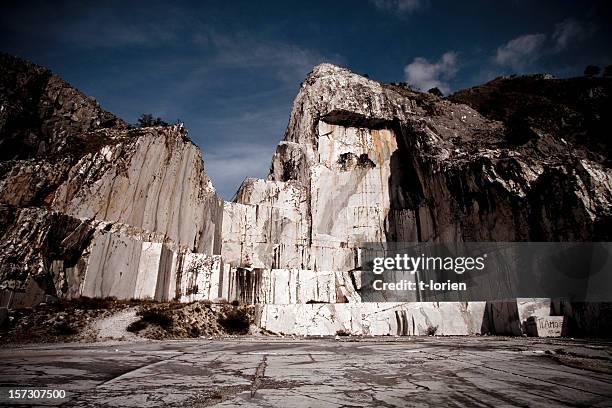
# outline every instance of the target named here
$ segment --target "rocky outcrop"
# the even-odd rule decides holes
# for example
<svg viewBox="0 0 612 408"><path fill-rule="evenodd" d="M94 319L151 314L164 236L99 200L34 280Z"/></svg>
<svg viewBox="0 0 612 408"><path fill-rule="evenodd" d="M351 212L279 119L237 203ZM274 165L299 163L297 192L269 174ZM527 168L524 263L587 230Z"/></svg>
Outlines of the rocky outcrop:
<svg viewBox="0 0 612 408"><path fill-rule="evenodd" d="M606 143L595 142L604 123L600 107L610 103L611 80L597 80L588 103L571 105L573 126L553 125L563 117L537 115L517 125L519 114L489 107L495 87L510 86L503 80L446 99L413 91L403 84L382 84L328 63L317 66L300 87L284 138L275 151L267 180L246 178L231 203L219 198L205 173L199 149L190 141L182 125L132 129L40 67L2 55L3 69L8 73L2 83L3 113L0 129L1 139L13 152L0 163L1 242L0 277L4 305L16 306L36 303L45 295L191 300L234 301L257 305L257 323L271 331L298 334L466 334L494 332L520 334L528 314L573 313L571 305L546 308L547 300L520 300L501 303L467 302L439 302L425 298L403 303L361 303L361 247L367 242L572 241L610 240L612 213L612 175ZM550 82L545 95L528 99L534 105L557 95L553 89L567 84ZM574 320L587 326L589 312ZM23 96L35 89L35 103ZM486 107L480 101L480 94L486 94ZM74 98L74 106L63 98Z"/></svg>
<svg viewBox="0 0 612 408"><path fill-rule="evenodd" d="M46 69L15 57L0 52L0 128L2 137L0 141L0 157L3 161L10 160L23 160L31 158L45 158L69 154L81 155L85 153L83 145L91 142L82 138L84 133L104 128L126 127L125 123L100 107L94 98L86 96Z"/></svg>
<svg viewBox="0 0 612 408"><path fill-rule="evenodd" d="M82 296L102 298L111 297L122 299L153 299L163 301L182 298L198 288L198 280L190 281L189 277L194 273L193 258L220 259L219 255L194 254L188 246L181 245L168 238L167 234L148 231L126 224L83 218L79 219L60 212L34 207L17 209L4 206L2 231L4 239L0 243L0 259L2 282L1 305L16 307L30 306L41 302L48 295L69 299ZM207 276L210 282L210 272L219 269L217 265L209 262L197 264L195 273ZM226 278L225 298L238 298L238 294L231 292L231 279ZM217 291L204 298L211 300L219 299L225 294Z"/></svg>
<svg viewBox="0 0 612 408"><path fill-rule="evenodd" d="M600 144L571 144L581 139L582 128L547 128L535 141L520 143L514 121L504 117L484 116L470 106L415 92L400 84L381 84L332 65L325 64L316 67L303 84L296 99L286 133L274 156L268 181L302 185L300 205L292 207L295 214L308 213L308 235L301 238L309 245L291 250L301 267L323 276L329 270L342 271L346 278L335 283L357 296L339 297L336 302L359 302L359 247L365 242L593 241L610 239L612 173L605 158L610 156ZM402 320L393 316L405 307L387 305L392 312L379 314L386 323L371 332L368 328L373 310L386 305L358 303L354 305L303 306L263 305L261 311L261 325L273 330L303 334L333 334L336 330L364 334L394 334L405 332ZM549 307L537 308L542 300L505 302L501 312L493 303L485 307L477 302L440 304L418 303L408 305L408 320L414 319L413 312L431 322L416 325L406 333L425 333L428 326L437 326L443 334L492 332L521 334L528 315L519 310L540 310L544 313L562 313ZM610 102L612 80L598 81L595 101L586 108L574 107L578 113L596 122L598 109ZM261 205L261 196L252 192L256 185L264 192L264 184L250 181L236 194L241 205ZM278 245L274 238L263 243L260 236L253 250L247 237L240 248L249 248L247 259L260 259L272 253L267 244ZM598 123L587 128L589 132L603 127ZM244 267L271 267L252 263ZM466 314L460 310L466 309L480 312ZM564 120L559 116L544 121ZM274 207L273 200L267 199L268 205ZM584 154L574 154L579 148Z"/></svg>
<svg viewBox="0 0 612 408"><path fill-rule="evenodd" d="M612 144L607 134L612 122L608 113L612 108L612 104L610 79L605 77L584 77L564 79L558 79L548 75L529 75L523 76L500 77L485 84L457 92L449 96L450 101L471 106L488 119L500 121L505 124L505 139L507 144L528 154L536 151L546 155L551 154L562 155L571 149L573 155L581 159L587 159L610 167Z"/></svg>
<svg viewBox="0 0 612 408"><path fill-rule="evenodd" d="M171 299L178 297L176 283L183 274L184 259L194 252L213 256L221 252L221 227L223 204L205 173L200 151L189 139L183 125L134 129L101 108L94 99L86 96L46 70L2 53L0 61L2 71L0 137L4 155L0 164L0 203L3 209L1 243L4 249L0 263L0 288L3 294L2 305L16 307L37 304L46 294L68 298L79 296L101 297ZM192 290L179 285L179 290Z"/></svg>
<svg viewBox="0 0 612 408"><path fill-rule="evenodd" d="M92 237L94 228L89 221L76 219L60 213L34 208L17 209L3 205L0 209L2 216L1 229L3 238L0 242L0 271L2 282L1 302L3 306L22 307L39 303L44 300L46 294L56 295L64 290L69 293L69 287L74 284L78 287L86 262L82 256ZM57 270L58 263L62 264L61 276L52 272ZM56 284L63 288L56 288Z"/></svg>
<svg viewBox="0 0 612 408"><path fill-rule="evenodd" d="M507 241L608 240L610 236L610 169L605 164L606 149L591 150L581 157L569 141L559 136L548 144L558 147L553 151L526 144L513 146L508 140L512 123L489 120L470 107L412 91L400 85L380 84L329 64L317 67L304 83L296 100L285 138L275 154L270 175L271 180L298 180L310 186L314 241L319 233L350 242L353 238L340 233L338 223L351 227L342 211L358 208L362 217L368 211L380 211L379 218L356 224L381 225L380 231L369 231L355 239L376 241ZM602 106L609 102L612 85L609 79L602 79L596 94ZM580 139L580 129L575 129L574 139ZM336 203L338 212L325 200ZM358 183L368 184L365 190Z"/></svg>
<svg viewBox="0 0 612 408"><path fill-rule="evenodd" d="M94 98L86 96L46 69L15 57L0 52L0 201L18 206L43 205L49 193L53 192L65 178L71 166L80 158L90 152L95 151L108 142L104 133L89 135L91 131L111 128L122 129L127 127L126 123L100 107Z"/></svg>
<svg viewBox="0 0 612 408"><path fill-rule="evenodd" d="M97 151L83 156L70 170L66 179L49 197L50 207L79 218L92 218L127 224L149 231L161 233L180 244L190 246L195 252L219 253L221 241L221 220L222 204L205 172L199 149L187 138L185 129L180 125L124 131L104 131L113 142L103 146Z"/></svg>

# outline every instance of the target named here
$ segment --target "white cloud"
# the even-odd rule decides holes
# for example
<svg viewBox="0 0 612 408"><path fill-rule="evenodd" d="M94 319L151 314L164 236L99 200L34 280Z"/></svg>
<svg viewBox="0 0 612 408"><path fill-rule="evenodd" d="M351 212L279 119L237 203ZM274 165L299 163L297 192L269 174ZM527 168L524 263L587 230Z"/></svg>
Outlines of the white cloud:
<svg viewBox="0 0 612 408"><path fill-rule="evenodd" d="M570 45L586 38L593 34L594 30L594 26L587 26L580 22L572 19L567 19L562 22L555 25L555 29L552 35L552 38L555 43L555 51L562 51Z"/></svg>
<svg viewBox="0 0 612 408"><path fill-rule="evenodd" d="M453 77L457 71L457 52L448 51L436 62L429 62L427 59L419 57L414 59L415 60L404 68L406 82L413 86L425 91L435 87L439 88L443 93L447 93L451 90L449 84L445 81Z"/></svg>
<svg viewBox="0 0 612 408"><path fill-rule="evenodd" d="M546 40L546 35L541 33L529 34L518 37L499 47L495 57L495 61L498 65L511 67L515 69L521 69L533 63L541 57Z"/></svg>
<svg viewBox="0 0 612 408"><path fill-rule="evenodd" d="M425 6L426 1L422 0L372 0L372 3L378 8L383 10L401 13L411 13Z"/></svg>
<svg viewBox="0 0 612 408"><path fill-rule="evenodd" d="M522 70L532 65L545 56L551 56L560 53L573 44L583 40L593 34L596 28L593 25L585 24L573 19L568 19L556 24L553 32L549 35L542 33L528 34L520 36L511 40L498 48L494 60L496 64L502 67L509 67L515 70Z"/></svg>

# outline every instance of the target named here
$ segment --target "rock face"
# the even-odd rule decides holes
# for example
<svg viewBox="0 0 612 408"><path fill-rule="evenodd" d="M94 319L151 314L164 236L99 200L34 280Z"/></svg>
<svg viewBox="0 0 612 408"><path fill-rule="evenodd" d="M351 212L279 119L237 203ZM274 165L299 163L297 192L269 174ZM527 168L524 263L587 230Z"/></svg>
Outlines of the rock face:
<svg viewBox="0 0 612 408"><path fill-rule="evenodd" d="M178 244L187 245L197 252L218 253L220 249L221 218L222 204L204 171L203 163L198 148L186 137L186 133L180 125L171 127L126 131L106 131L113 143L83 157L71 168L66 179L49 197L51 208L79 218L92 218L127 224L149 231L160 232Z"/></svg>
<svg viewBox="0 0 612 408"><path fill-rule="evenodd" d="M220 254L223 204L205 173L199 149L190 141L182 125L133 129L101 108L94 99L86 96L43 68L1 53L0 138L3 154L0 169L1 240L0 273L2 304L14 307L34 305L48 294L61 297L90 296L100 297L174 299L183 268L191 253Z"/></svg>
<svg viewBox="0 0 612 408"><path fill-rule="evenodd" d="M583 79L562 81L542 77L521 79L525 81L557 81L543 89L565 88L569 81L574 89L583 89L579 97L590 101L573 107L574 127L516 127L516 114L505 117L483 116L471 107L412 91L404 86L378 83L331 65L319 65L306 79L297 96L286 133L273 158L269 180L294 186L296 182L306 190L296 196L295 214L309 214L299 222L309 222L306 247L272 238L266 242L300 264L283 266L304 267L315 272L340 271L349 279L338 279L338 284L354 295L359 289L354 271L359 267L358 246L364 242L547 241L592 241L610 239L612 177L606 149L596 143L573 145L580 140L601 140L605 121L601 107L611 103L612 81L604 79L575 85ZM358 333L393 334L404 331L403 319L395 316L404 306L360 304L349 309L304 307L300 308L266 306L262 307L262 326L278 329L280 325L303 335L326 326L325 333L332 333L330 322L361 322L351 328L336 324L335 329ZM509 334L520 334L527 315L518 312L528 300L520 300L498 313L493 303L489 307L446 303L443 321L434 318L410 332L425 332L427 327L438 327L446 334L471 333L489 330ZM266 190L265 184L248 181L237 194L239 203L261 206L261 196L253 193L253 189ZM406 309L409 316L436 316L440 304L424 304ZM257 248L252 252L248 240L240 248L247 248L247 259L257 259L272 253L259 238ZM389 324L372 332L366 328L371 313ZM555 116L548 112L542 123L563 123L566 109ZM536 135L535 139L524 140L516 135L525 129ZM444 327L446 321L465 322L460 330ZM590 118L589 126L580 127L580 115ZM291 224L283 230L295 230L296 224ZM267 205L274 207L275 201L267 198ZM304 313L303 318L294 318L295 313ZM347 320L338 316L348 312ZM233 254L223 253L230 260Z"/></svg>
<svg viewBox="0 0 612 408"><path fill-rule="evenodd" d="M548 129L532 129L541 133L541 143L511 144L508 140L509 124L486 119L468 106L451 103L430 95L418 94L400 86L376 83L329 64L316 68L303 85L296 100L285 139L275 154L270 180L298 180L311 186L311 205L313 221L313 239L332 236L343 242L370 240L409 241L505 241L610 240L610 173L605 151L582 148L579 156L570 141ZM596 84L598 98L609 104L611 88L610 79ZM370 230L353 232L353 225L363 225ZM350 234L343 233L340 223L351 230ZM574 139L580 139L581 129L576 129ZM357 221L346 223L345 211L351 212L347 218ZM602 129L605 115L600 115Z"/></svg>
<svg viewBox="0 0 612 408"><path fill-rule="evenodd" d="M2 304L14 307L38 303L46 293L67 298L79 296L225 301L258 304L257 320L261 327L277 332L300 334L470 334L488 332L522 334L526 318L554 313L573 314L569 321L600 333L591 323L610 312L600 308L579 308L546 300L519 300L499 303L455 302L360 303L360 248L365 242L572 241L610 240L612 221L612 177L608 141L602 138L607 118L602 108L611 104L612 80L555 80L547 77L505 78L443 99L411 90L402 84L382 84L329 64L318 65L304 81L296 98L286 132L274 153L268 180L245 179L232 203L220 200L205 173L199 149L190 142L182 125L132 129L46 70L2 54L0 143L9 148L0 165L1 240L0 273ZM540 88L544 94L525 96L534 109L557 97L567 101L563 109L525 116L505 97L514 90L524 94ZM576 93L562 98L558 93L567 88ZM493 100L508 109L493 108Z"/></svg>

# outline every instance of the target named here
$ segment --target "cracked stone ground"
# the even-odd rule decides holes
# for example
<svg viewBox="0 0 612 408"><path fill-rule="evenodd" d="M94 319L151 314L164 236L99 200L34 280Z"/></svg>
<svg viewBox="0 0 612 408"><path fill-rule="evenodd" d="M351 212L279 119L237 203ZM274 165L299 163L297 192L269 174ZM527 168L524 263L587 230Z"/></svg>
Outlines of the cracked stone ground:
<svg viewBox="0 0 612 408"><path fill-rule="evenodd" d="M265 337L190 341L131 342L26 346L1 349L0 387L20 386L47 387L67 390L68 398L54 404L71 407L146 407L169 406L192 407L216 406L341 407L465 406L612 406L612 342L556 339L465 337L362 339L303 339L291 340Z"/></svg>

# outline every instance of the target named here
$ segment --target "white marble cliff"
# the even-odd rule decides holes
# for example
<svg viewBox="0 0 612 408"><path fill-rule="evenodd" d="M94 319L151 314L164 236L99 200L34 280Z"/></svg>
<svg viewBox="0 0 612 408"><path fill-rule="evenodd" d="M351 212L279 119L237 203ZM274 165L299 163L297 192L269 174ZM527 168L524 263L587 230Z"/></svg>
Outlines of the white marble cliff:
<svg viewBox="0 0 612 408"><path fill-rule="evenodd" d="M14 154L2 161L0 185L0 290L0 306L19 307L40 303L47 294L70 299L79 296L189 301L235 301L256 305L258 325L272 332L302 335L334 335L338 333L381 335L506 333L520 335L529 316L563 312L569 309L544 298L498 302L435 302L365 303L360 298L360 246L365 242L409 242L597 240L609 238L612 207L612 172L601 158L578 144L573 155L546 129L534 129L544 135L530 144L508 144L509 124L482 115L469 106L411 90L403 84L382 84L328 63L315 67L302 84L295 101L286 132L274 155L267 180L246 178L231 203L219 198L207 176L199 149L189 139L183 125L132 129L43 68L2 55L2 63L21 75L5 78L4 90L24 81L44 79L37 108L47 126L26 131L37 136L28 140L1 121L3 140L10 140ZM19 96L5 91L2 97L6 115L19 115ZM53 112L39 107L57 106Z"/></svg>

